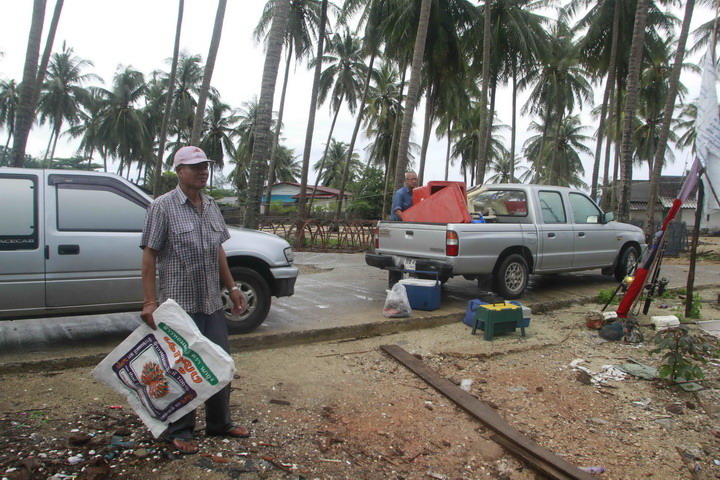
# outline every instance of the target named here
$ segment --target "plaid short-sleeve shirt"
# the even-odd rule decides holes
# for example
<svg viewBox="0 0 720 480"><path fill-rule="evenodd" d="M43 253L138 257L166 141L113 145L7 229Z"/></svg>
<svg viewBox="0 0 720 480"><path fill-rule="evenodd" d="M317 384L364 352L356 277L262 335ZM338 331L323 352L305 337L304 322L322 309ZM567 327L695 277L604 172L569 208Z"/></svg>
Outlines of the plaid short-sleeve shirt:
<svg viewBox="0 0 720 480"><path fill-rule="evenodd" d="M148 209L142 236L141 248L148 247L159 252L157 259L159 298L161 303L170 297L189 313L201 313L210 314L222 308L220 275L219 270L219 246L230 237L225 222L215 200L201 193L203 208L201 214L181 189L177 188L157 198Z"/></svg>

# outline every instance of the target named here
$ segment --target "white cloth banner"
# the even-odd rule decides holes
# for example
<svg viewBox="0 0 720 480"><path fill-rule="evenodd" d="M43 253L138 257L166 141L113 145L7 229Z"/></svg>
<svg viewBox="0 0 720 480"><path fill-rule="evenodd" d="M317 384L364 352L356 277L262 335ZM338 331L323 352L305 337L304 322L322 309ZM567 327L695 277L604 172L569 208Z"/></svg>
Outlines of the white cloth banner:
<svg viewBox="0 0 720 480"><path fill-rule="evenodd" d="M232 358L220 347L203 336L189 315L174 300L166 300L153 314L157 328L153 330L145 324L140 326L105 358L91 373L96 379L126 396L128 402L156 438L164 432L170 422L177 420L197 407L231 381L236 371Z"/></svg>
<svg viewBox="0 0 720 480"><path fill-rule="evenodd" d="M698 100L698 109L695 126L696 132L696 138L695 143L697 155L706 171L706 176L701 177L705 185L705 197L704 214L713 214L720 211L720 206L716 201L708 184L708 179L716 192L720 193L720 143L720 122L716 84L717 80L717 71L712 59L712 53L710 48L703 59L701 88Z"/></svg>

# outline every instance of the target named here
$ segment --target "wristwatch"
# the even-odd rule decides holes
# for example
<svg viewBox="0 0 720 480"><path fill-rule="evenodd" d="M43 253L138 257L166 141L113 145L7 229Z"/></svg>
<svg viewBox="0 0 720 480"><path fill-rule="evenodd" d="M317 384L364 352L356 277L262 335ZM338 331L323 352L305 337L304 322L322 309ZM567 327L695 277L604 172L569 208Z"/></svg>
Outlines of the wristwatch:
<svg viewBox="0 0 720 480"><path fill-rule="evenodd" d="M236 285L237 286L233 286L229 291L229 292L238 291L240 290L238 286Z"/></svg>

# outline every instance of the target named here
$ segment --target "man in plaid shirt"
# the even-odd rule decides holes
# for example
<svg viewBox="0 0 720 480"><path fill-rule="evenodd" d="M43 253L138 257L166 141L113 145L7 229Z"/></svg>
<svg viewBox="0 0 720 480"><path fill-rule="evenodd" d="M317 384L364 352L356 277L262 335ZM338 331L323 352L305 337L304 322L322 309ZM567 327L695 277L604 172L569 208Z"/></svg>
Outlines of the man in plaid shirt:
<svg viewBox="0 0 720 480"><path fill-rule="evenodd" d="M178 179L178 186L173 190L157 198L148 209L142 236L143 257L142 272L144 303L141 318L151 329L156 329L153 313L162 301L172 298L191 316L202 334L229 353L229 342L225 315L222 309L221 288L226 288L234 307L233 314L240 314L246 306L244 297L232 278L222 243L230 236L216 201L202 192L209 177L209 160L201 149L193 146L179 148L174 157L174 166ZM230 405L230 384L205 402L206 420L206 434L214 436L247 437L251 434L246 428L234 425L231 420ZM193 438L195 415L194 411L169 425L165 435L181 453L197 453L199 449ZM156 290L156 268L159 286Z"/></svg>

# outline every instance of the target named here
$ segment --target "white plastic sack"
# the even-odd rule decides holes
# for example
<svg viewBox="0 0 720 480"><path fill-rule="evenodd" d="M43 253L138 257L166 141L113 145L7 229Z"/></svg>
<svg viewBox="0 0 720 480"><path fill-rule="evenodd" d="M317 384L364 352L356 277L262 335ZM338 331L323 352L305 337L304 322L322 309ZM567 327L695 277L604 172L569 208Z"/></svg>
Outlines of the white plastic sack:
<svg viewBox="0 0 720 480"><path fill-rule="evenodd" d="M91 373L96 379L126 396L128 402L156 438L164 432L170 422L177 420L197 407L231 381L236 370L232 358L220 347L203 336L189 315L174 300L166 300L153 314L158 330L153 330L144 324L139 327L104 359Z"/></svg>
<svg viewBox="0 0 720 480"><path fill-rule="evenodd" d="M396 283L391 290L387 290L387 295L383 311L384 316L391 318L404 317L409 317L412 312L406 290L405 286L400 283Z"/></svg>

